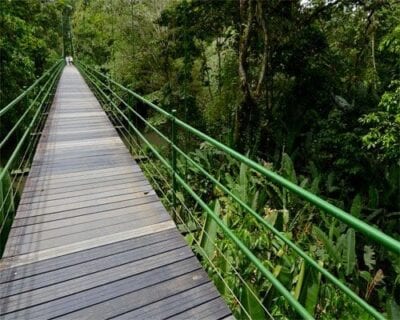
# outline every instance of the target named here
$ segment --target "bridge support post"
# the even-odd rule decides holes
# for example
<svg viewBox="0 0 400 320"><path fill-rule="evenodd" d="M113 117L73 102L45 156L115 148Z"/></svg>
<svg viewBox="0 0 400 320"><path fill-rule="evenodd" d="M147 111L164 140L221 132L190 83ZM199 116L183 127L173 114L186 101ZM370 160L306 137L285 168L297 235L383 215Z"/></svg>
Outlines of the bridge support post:
<svg viewBox="0 0 400 320"><path fill-rule="evenodd" d="M175 123L176 115L176 110L174 109L172 110L171 129L171 145L172 151L171 149L171 154L172 160L171 158L172 166L172 186L173 192L172 196L173 210L173 217L172 217L175 221L175 215L174 210L176 210L176 151L174 147L175 147L176 143L176 127Z"/></svg>

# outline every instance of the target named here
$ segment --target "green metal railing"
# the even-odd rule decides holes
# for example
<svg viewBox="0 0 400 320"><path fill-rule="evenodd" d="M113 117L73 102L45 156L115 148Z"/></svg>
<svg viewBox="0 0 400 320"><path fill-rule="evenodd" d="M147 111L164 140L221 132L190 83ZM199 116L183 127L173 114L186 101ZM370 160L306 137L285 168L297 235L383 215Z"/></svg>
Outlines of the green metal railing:
<svg viewBox="0 0 400 320"><path fill-rule="evenodd" d="M40 136L39 130L43 127L45 119L45 113L52 99L54 89L61 71L64 65L63 59L60 59L27 89L11 102L0 110L0 121L5 123L5 117L12 112L17 119L6 134L0 138L0 151L3 158L6 153L5 159L1 158L0 177L0 257L4 248L8 233L19 197L18 193L23 182L23 174L25 168L29 168L32 160L35 148ZM15 147L11 147L11 141L15 143ZM14 170L13 179L10 173ZM22 115L17 114L22 111Z"/></svg>
<svg viewBox="0 0 400 320"><path fill-rule="evenodd" d="M79 69L104 104L110 107L111 112L114 117L120 117L172 175L172 206L176 206L176 192L179 186L185 190L206 213L214 220L225 235L236 245L258 270L288 302L303 319L313 319L312 315L308 311L268 269L262 262L226 224L210 206L198 195L177 170L177 154L196 168L202 174L239 205L246 212L251 215L263 226L300 256L313 268L319 272L353 301L375 318L384 320L384 316L355 293L349 287L321 265L236 195L194 160L177 145L176 131L177 127L191 133L199 139L207 142L227 155L246 165L259 174L296 195L357 231L396 254L400 254L400 242L348 213L295 184L230 148L189 125L176 117L175 111L169 113L136 93L111 79L107 76L88 66L78 62ZM171 123L171 136L169 137L149 122L122 97L123 94L133 97L169 119ZM171 147L171 156L170 160L162 156L159 151L145 136L121 108L125 108L150 128ZM121 93L116 92L118 89ZM116 89L112 89L113 85Z"/></svg>

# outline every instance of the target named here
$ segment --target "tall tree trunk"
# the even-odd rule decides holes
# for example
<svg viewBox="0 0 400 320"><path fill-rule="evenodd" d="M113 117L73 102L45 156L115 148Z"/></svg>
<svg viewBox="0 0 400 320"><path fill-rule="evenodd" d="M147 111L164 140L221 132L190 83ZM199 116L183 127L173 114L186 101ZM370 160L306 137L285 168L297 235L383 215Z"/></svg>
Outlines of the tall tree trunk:
<svg viewBox="0 0 400 320"><path fill-rule="evenodd" d="M255 13L255 0L240 0L240 8L241 26L239 42L238 72L239 74L241 88L243 96L242 102L240 103L236 112L235 123L235 130L234 139L236 148L243 152L248 140L248 128L251 109L255 107L254 100L252 96L248 79L248 59L249 45L253 30L253 24Z"/></svg>

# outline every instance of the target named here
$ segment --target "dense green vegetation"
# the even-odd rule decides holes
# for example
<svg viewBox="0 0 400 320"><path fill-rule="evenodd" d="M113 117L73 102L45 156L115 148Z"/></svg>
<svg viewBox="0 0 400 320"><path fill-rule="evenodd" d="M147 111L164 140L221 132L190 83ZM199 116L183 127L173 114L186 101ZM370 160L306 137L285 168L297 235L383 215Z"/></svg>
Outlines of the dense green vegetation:
<svg viewBox="0 0 400 320"><path fill-rule="evenodd" d="M319 195L395 238L400 239L400 6L396 0L340 1L221 0L217 1L187 0L80 0L68 1L1 1L2 15L0 47L1 67L1 106L14 97L32 80L63 52L100 70L166 110L176 109L179 118L276 171L286 178ZM223 155L208 144L178 131L178 139L192 157L242 200L368 302L392 320L400 313L400 257L390 253L342 223L274 185L239 162ZM179 156L178 166L195 190L245 242L273 273L317 319L370 319L365 312L261 226L209 180L202 177L197 168ZM182 191L178 195L180 202L187 204L191 215L181 205L177 211L184 217L175 219L183 231L196 230L186 236L238 318L247 318L241 304L254 319L268 317L264 308L276 318L294 319L296 315L287 303L206 216L191 197ZM154 157L141 165L168 205L171 194L163 194L171 186L161 177L169 175ZM137 103L136 109L161 131L170 132L167 119ZM237 276L236 269L262 302L262 309ZM160 142L159 149L168 155L169 148ZM139 148L135 151L152 157L150 153ZM148 128L139 123L142 130L148 134ZM2 125L2 135L8 127Z"/></svg>
<svg viewBox="0 0 400 320"><path fill-rule="evenodd" d="M80 60L98 66L117 80L167 110L177 109L179 117L223 142L279 171L285 177L322 196L399 239L400 183L400 120L399 77L400 5L394 1L309 1L303 4L299 1L155 1L93 0L77 2L74 18L75 49ZM220 156L213 148L203 145L191 154L221 181L286 234L380 311L394 309L394 297L400 304L400 261L349 228L280 190L236 162ZM283 254L282 247L246 215L216 188L204 179L189 165L191 183L210 204L215 203L227 223L234 228L263 260L268 256L268 264L281 281L297 295L318 318L364 318L368 317L334 288L312 272L292 254ZM266 307L275 315L285 314L286 306L275 299L269 283L256 277L250 281ZM238 259L238 250L215 231L211 231L218 245L241 272L253 272L245 260ZM240 282L228 270L226 260L211 250L214 263L239 297ZM162 126L167 120L151 113L147 115L152 123ZM192 149L196 149L193 139L188 138ZM230 306L240 309L233 299ZM190 204L190 197L180 194ZM188 140L181 135L182 143Z"/></svg>
<svg viewBox="0 0 400 320"><path fill-rule="evenodd" d="M0 110L25 91L37 79L58 60L62 57L63 53L71 52L68 39L70 38L69 17L73 11L69 1L60 0L54 1L23 0L13 1L0 1ZM4 115L0 117L0 174L6 164L39 106L35 98L39 92L43 93L45 80L33 90ZM0 183L0 253L2 252L8 232L23 183L23 176L9 176L12 170L8 170ZM19 169L20 171L29 166L37 139L32 139L23 145L24 152L18 153L11 169ZM36 121L35 127L41 125L43 121ZM29 107L35 101L36 105ZM24 113L24 118L19 122Z"/></svg>
<svg viewBox="0 0 400 320"><path fill-rule="evenodd" d="M63 55L63 48L66 47L66 53L71 52L66 43L63 47L63 38L67 43L68 22L68 16L72 8L67 1L62 0L56 1L22 0L16 1L0 1L0 106L3 107L19 95L38 78L57 60ZM25 106L21 104L6 122L2 119L0 132L3 137L15 122Z"/></svg>

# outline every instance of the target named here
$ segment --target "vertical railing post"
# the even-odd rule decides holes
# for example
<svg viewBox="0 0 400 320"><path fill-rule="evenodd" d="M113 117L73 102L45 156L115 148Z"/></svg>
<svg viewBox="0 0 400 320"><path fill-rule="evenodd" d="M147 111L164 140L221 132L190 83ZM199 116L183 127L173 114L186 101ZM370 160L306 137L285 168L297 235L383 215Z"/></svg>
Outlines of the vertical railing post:
<svg viewBox="0 0 400 320"><path fill-rule="evenodd" d="M175 123L176 117L176 111L174 108L171 113L172 113L171 130L171 148L172 176L172 183L173 193L172 197L173 209L176 210L176 151L174 147L175 147L176 143L176 127Z"/></svg>
<svg viewBox="0 0 400 320"><path fill-rule="evenodd" d="M138 140L136 132L132 129L131 125L128 124L129 135L129 139L130 151L132 155L139 155L139 149L133 145L135 141L136 142ZM133 109L135 108L134 104L134 100L131 94L129 94L128 97L128 103L132 108ZM129 119L132 123L133 122L135 115L133 111L129 111ZM134 149L137 148L137 150Z"/></svg>
<svg viewBox="0 0 400 320"><path fill-rule="evenodd" d="M110 94L111 87L110 80L110 75L111 74L107 73L107 91L108 89L107 96L111 95ZM106 104L107 108L106 113L109 114L109 113L112 108L111 104L108 101ZM95 80L97 80L97 76L94 76ZM110 99L111 101L111 96Z"/></svg>

